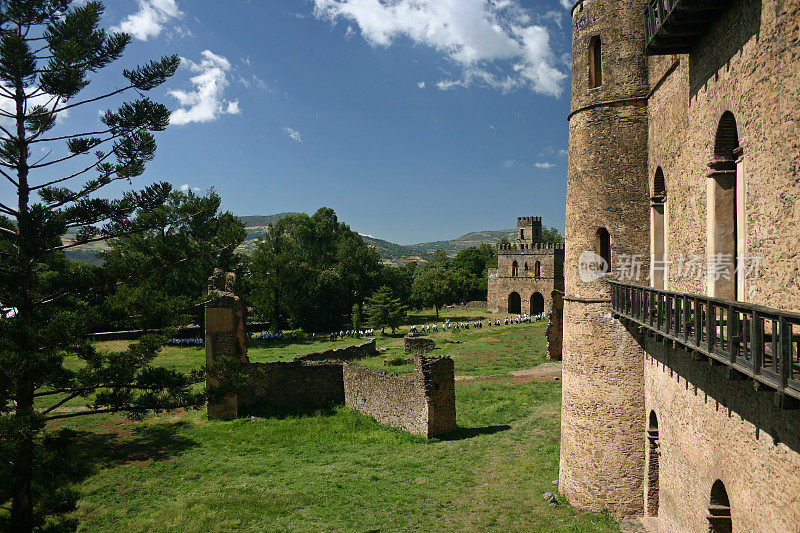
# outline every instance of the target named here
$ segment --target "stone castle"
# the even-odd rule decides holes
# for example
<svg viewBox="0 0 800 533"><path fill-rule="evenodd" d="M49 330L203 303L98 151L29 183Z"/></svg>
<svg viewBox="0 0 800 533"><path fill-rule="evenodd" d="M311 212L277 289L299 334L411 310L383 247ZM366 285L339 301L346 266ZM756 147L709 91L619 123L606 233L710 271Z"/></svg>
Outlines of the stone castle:
<svg viewBox="0 0 800 533"><path fill-rule="evenodd" d="M642 516L649 529L666 532L746 531L800 532L800 336L798 246L800 239L800 0L577 0L572 10L572 98L570 114L566 220L562 425L559 489L577 508L607 510L618 516Z"/></svg>
<svg viewBox="0 0 800 533"><path fill-rule="evenodd" d="M498 244L498 269L489 269L487 303L489 311L536 315L550 310L552 305L552 291L563 291L563 282L564 248L563 243L542 243L542 223L540 217L517 217L517 238L513 244Z"/></svg>

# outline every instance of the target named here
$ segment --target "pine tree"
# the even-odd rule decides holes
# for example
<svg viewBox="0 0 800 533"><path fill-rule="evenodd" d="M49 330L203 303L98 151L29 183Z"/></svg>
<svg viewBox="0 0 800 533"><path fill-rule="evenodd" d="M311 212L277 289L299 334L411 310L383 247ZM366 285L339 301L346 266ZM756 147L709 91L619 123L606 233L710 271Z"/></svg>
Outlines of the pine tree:
<svg viewBox="0 0 800 533"><path fill-rule="evenodd" d="M98 26L104 9L100 2L74 3L69 0L0 0L0 178L10 182L16 201L0 204L0 307L10 309L13 316L0 321L0 506L11 514L0 516L0 528L26 532L50 524L74 508L76 495L65 483L69 480L68 462L58 454L62 436L46 431L47 420L122 410L135 415L201 403L203 397L192 392L192 383L199 377L152 366L163 337L147 335L121 353L98 353L84 335L103 315L108 296L149 275L133 264L127 269L111 269L66 260L63 252L78 245L135 234L164 223L137 215L162 206L172 192L169 183L158 183L111 198L99 197L106 185L139 177L157 150L153 132L164 130L170 121L168 108L143 95L173 76L181 60L171 55L123 72L124 82L112 92L87 94L91 75L120 58L131 39L126 33L107 33ZM122 102L117 109L102 113L100 131L47 134L67 112L112 101ZM63 413L57 408L70 400L83 397L91 404L83 411ZM63 153L41 159L39 147L63 144ZM80 371L64 364L66 356L77 356L84 363ZM78 232L73 240L63 240L68 229Z"/></svg>
<svg viewBox="0 0 800 533"><path fill-rule="evenodd" d="M393 334L406 317L407 313L407 309L401 302L399 298L395 298L391 289L386 286L381 286L367 301L367 311L369 319L369 325L373 328L390 327Z"/></svg>

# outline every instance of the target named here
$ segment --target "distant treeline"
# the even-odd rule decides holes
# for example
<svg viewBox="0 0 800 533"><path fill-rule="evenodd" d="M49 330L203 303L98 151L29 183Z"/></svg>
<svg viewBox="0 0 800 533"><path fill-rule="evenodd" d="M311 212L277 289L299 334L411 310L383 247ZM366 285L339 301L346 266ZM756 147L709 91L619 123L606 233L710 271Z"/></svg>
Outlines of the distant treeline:
<svg viewBox="0 0 800 533"><path fill-rule="evenodd" d="M220 212L220 197L213 190L204 196L177 191L162 208L144 216L180 219L183 213L193 213L192 217L170 227L168 231L156 230L116 239L105 250L72 259L82 259L111 270L137 269L148 274L139 283L124 291L114 293L98 330L157 328L186 323L202 324L207 279L215 267L237 273L237 293L244 298L251 311L250 319L268 322L272 329L303 329L316 332L325 332L369 323L375 327L390 326L402 318L408 309L430 307L437 309L449 304L486 299L488 269L497 266L496 247L486 244L461 250L452 258L444 250L436 250L424 265L411 262L399 267L381 264L379 252L339 218L331 208L322 208L312 215L293 212L263 219L264 228L251 253L243 253L236 249L247 237L244 221L228 212ZM555 228L544 232L545 241L561 240ZM175 313L176 301L181 312Z"/></svg>

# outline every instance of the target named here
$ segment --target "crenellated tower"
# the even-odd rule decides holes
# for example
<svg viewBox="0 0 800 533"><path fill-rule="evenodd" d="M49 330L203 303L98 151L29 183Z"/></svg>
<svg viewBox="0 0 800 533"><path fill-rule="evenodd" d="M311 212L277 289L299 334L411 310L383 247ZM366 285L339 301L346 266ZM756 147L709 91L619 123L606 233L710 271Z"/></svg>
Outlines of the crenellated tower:
<svg viewBox="0 0 800 533"><path fill-rule="evenodd" d="M607 509L618 516L642 513L643 504L644 429L643 352L637 340L611 315L609 283L604 279L579 270L580 260L600 256L611 271L618 261L634 256L645 261L641 271L646 274L649 249L649 207L647 169L647 101L648 85L644 40L644 12L647 0L579 0L572 9L572 97L569 118L569 143L566 220L562 421L559 489L577 507L595 510Z"/></svg>

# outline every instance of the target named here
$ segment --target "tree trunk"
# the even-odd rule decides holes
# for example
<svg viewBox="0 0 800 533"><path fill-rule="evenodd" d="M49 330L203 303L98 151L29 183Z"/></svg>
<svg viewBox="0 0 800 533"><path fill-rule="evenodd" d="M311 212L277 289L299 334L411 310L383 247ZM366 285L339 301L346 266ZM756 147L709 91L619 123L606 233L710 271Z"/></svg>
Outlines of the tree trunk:
<svg viewBox="0 0 800 533"><path fill-rule="evenodd" d="M24 435L14 453L13 477L15 485L12 498L11 525L13 531L26 532L31 531L33 527L32 469L33 465L33 435L34 381L29 360L24 360L17 385L15 416L22 418ZM16 141L18 153L17 172L18 181L17 250L19 266L22 274L21 293L21 300L18 311L26 330L25 335L29 336L33 326L33 274L32 263L25 251L27 245L33 238L29 216L28 145L25 139L25 109L26 97L22 79L18 77L15 81L16 126ZM30 346L30 342L19 342L19 348Z"/></svg>
<svg viewBox="0 0 800 533"><path fill-rule="evenodd" d="M12 498L11 521L11 530L21 532L32 531L33 525L32 471L33 455L33 441L30 428L26 428L25 436L21 441L19 447L14 452L13 476L15 485ZM33 406L33 384L29 379L25 379L18 387L16 416L28 417L32 414ZM31 422L29 418L24 424L28 426Z"/></svg>
<svg viewBox="0 0 800 533"><path fill-rule="evenodd" d="M438 306L434 306L435 310L436 318L438 322L439 316L439 308Z"/></svg>

